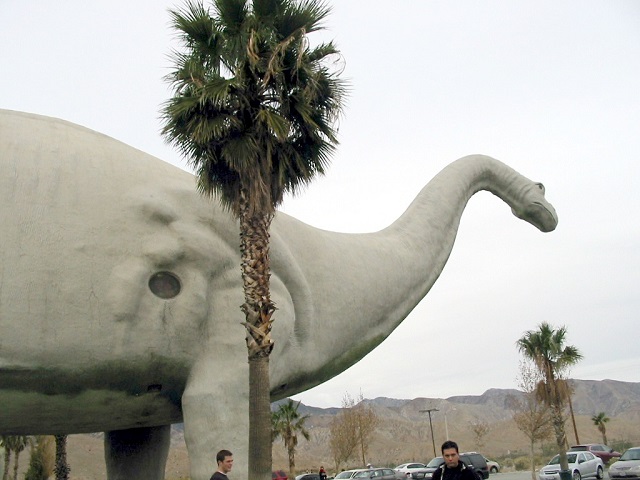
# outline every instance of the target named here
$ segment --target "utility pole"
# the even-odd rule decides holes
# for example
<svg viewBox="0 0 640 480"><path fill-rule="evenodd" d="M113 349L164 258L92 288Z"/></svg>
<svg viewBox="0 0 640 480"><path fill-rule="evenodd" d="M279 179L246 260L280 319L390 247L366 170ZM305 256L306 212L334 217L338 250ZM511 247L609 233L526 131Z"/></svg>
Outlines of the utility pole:
<svg viewBox="0 0 640 480"><path fill-rule="evenodd" d="M431 435L433 447L433 452L435 458L437 456L436 452L435 441L432 424L431 412L436 412L440 410L436 408L430 408L432 409L419 410L420 413L428 413Z"/></svg>

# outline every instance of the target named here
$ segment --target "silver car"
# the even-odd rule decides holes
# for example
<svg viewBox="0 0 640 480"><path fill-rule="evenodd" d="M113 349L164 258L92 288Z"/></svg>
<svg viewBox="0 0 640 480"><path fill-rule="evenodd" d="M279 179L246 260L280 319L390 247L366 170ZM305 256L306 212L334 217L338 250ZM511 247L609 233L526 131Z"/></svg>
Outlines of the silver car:
<svg viewBox="0 0 640 480"><path fill-rule="evenodd" d="M353 480L358 479L388 480L396 480L396 475L395 471L389 468L372 468L367 470L356 473L352 478Z"/></svg>
<svg viewBox="0 0 640 480"><path fill-rule="evenodd" d="M620 479L629 480L640 480L640 446L627 449L618 460L609 467L609 476L611 480L616 480Z"/></svg>
<svg viewBox="0 0 640 480"><path fill-rule="evenodd" d="M362 472L367 470L369 469L351 469L353 470L348 470L340 472L339 474L334 477L337 480L344 480L353 478L357 473Z"/></svg>
<svg viewBox="0 0 640 480"><path fill-rule="evenodd" d="M604 467L602 459L589 452L583 451L577 452L567 452L568 467L572 474L573 480L580 480L583 478L590 478L603 479L604 475ZM546 466L540 469L538 476L540 480L560 480L560 456L556 454Z"/></svg>

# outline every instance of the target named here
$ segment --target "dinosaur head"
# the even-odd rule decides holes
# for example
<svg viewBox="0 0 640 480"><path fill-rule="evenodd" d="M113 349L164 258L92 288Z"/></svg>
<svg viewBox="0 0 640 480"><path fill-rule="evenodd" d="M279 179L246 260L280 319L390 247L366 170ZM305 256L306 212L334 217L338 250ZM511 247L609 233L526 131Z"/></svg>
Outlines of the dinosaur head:
<svg viewBox="0 0 640 480"><path fill-rule="evenodd" d="M530 223L543 232L548 232L552 231L556 228L558 221L558 217L554 208L545 198L545 189L543 183L534 183L532 182L525 190L522 200L517 206L512 207L512 211L515 216Z"/></svg>

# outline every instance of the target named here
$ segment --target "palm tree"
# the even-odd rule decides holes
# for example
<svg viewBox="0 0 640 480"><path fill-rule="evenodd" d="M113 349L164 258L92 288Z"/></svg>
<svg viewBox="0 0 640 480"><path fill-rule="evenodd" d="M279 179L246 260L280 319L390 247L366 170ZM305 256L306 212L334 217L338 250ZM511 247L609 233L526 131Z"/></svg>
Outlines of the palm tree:
<svg viewBox="0 0 640 480"><path fill-rule="evenodd" d="M30 437L23 435L5 435L0 437L0 444L5 448L5 463L4 467L3 480L7 480L8 478L10 455L12 451L14 455L14 469L13 478L14 480L18 478L19 459L21 453L30 443Z"/></svg>
<svg viewBox="0 0 640 480"><path fill-rule="evenodd" d="M3 473L2 480L7 480L8 478L9 467L11 455L11 448L12 436L6 435L0 435L0 447L4 448L4 467Z"/></svg>
<svg viewBox="0 0 640 480"><path fill-rule="evenodd" d="M288 453L289 463L289 478L295 478L296 474L295 469L295 451L298 444L298 434L302 435L306 440L310 439L309 433L305 428L305 422L309 417L309 415L301 416L298 410L300 402L296 403L289 398L287 403L281 404L276 412L272 412L272 423L273 439L282 438Z"/></svg>
<svg viewBox="0 0 640 480"><path fill-rule="evenodd" d="M276 208L282 203L285 193L296 193L317 175L323 173L337 142L335 123L341 111L346 85L325 64L339 53L331 41L312 48L307 35L320 29L331 9L318 0L214 0L210 11L197 0L188 0L183 10L171 10L172 25L182 38L183 50L174 53L175 69L166 77L174 88L174 96L163 105L163 133L166 140L178 148L196 172L199 190L205 195L214 196L239 220L241 271L243 282L245 324L249 363L249 478L269 480L271 470L269 356L273 348L271 331L275 306L270 296L269 230Z"/></svg>
<svg viewBox="0 0 640 480"><path fill-rule="evenodd" d="M610 421L610 418L606 416L605 412L601 412L596 415L593 415L591 419L602 435L603 442L604 446L608 444L606 434L606 427L605 423Z"/></svg>
<svg viewBox="0 0 640 480"><path fill-rule="evenodd" d="M583 357L575 346L564 346L567 331L565 326L554 330L548 323L544 322L539 325L538 330L532 330L525 332L524 336L517 341L517 347L524 356L533 361L543 377L542 392L541 398L551 409L553 427L560 459L561 473L565 475L568 470L568 465L566 453L566 438L563 411L565 403L566 394L559 381L568 368L578 362Z"/></svg>

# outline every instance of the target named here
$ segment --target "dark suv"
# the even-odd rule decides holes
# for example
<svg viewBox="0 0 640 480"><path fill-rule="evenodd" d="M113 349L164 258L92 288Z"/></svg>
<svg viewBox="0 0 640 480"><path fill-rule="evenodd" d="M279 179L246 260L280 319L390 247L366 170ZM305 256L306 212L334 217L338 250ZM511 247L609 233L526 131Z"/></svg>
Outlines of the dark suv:
<svg viewBox="0 0 640 480"><path fill-rule="evenodd" d="M459 454L460 460L473 470L479 480L487 480L489 477L489 470L484 456L476 452L467 452ZM407 478L411 478L416 480L427 479L427 480L431 479L433 474L444 462L444 458L440 456L432 459L424 469L417 469L409 474L407 474Z"/></svg>

